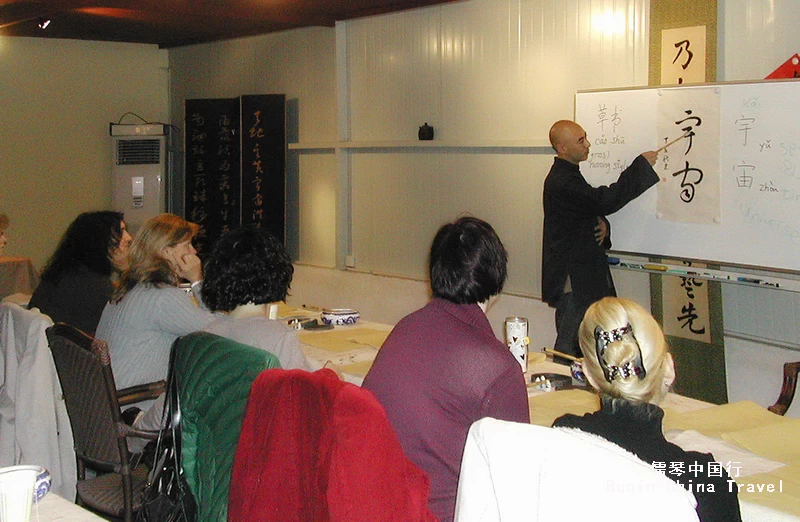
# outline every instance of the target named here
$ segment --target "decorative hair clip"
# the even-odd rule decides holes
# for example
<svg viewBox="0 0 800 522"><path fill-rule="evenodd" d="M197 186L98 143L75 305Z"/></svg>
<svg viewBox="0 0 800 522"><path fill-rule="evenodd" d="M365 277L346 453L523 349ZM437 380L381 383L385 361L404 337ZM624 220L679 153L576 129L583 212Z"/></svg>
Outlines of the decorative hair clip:
<svg viewBox="0 0 800 522"><path fill-rule="evenodd" d="M629 324L623 327L614 329L610 331L605 331L599 326L595 327L596 350L597 358L606 379L610 384L615 378L620 377L624 379L632 375L636 375L639 379L643 379L646 375L646 371L643 364L641 350L632 332L632 328ZM612 365L608 365L605 359L605 352L608 344L617 341L622 340L625 334L630 334L636 342L638 352L636 358L621 366Z"/></svg>

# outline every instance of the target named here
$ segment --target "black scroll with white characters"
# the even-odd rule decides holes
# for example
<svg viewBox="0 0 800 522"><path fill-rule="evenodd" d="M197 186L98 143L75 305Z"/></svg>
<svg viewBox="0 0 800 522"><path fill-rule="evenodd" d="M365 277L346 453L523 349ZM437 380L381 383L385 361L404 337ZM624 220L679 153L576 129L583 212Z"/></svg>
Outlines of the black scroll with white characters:
<svg viewBox="0 0 800 522"><path fill-rule="evenodd" d="M195 241L195 246L200 254L206 253L215 240L231 227L237 227L240 221L239 106L239 99L224 99L186 100L186 117L186 215L186 219L201 226L201 231Z"/></svg>
<svg viewBox="0 0 800 522"><path fill-rule="evenodd" d="M283 240L285 223L285 95L253 95L236 98L185 100L186 144L186 188L185 197L186 219L203 227L194 244L201 256L208 253L217 239L230 229L253 223L265 228Z"/></svg>
<svg viewBox="0 0 800 522"><path fill-rule="evenodd" d="M266 229L283 242L285 233L285 153L286 149L285 124L285 95L253 95L241 97L242 147L241 151L242 171L242 224L255 224Z"/></svg>

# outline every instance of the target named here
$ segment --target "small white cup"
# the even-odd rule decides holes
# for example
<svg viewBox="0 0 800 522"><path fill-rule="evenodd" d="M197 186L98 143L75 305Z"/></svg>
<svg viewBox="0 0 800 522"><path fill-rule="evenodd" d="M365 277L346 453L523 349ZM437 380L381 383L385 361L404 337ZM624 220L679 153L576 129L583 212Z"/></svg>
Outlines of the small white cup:
<svg viewBox="0 0 800 522"><path fill-rule="evenodd" d="M0 469L0 522L30 522L31 512L34 492L37 475L37 470L27 466L12 467Z"/></svg>

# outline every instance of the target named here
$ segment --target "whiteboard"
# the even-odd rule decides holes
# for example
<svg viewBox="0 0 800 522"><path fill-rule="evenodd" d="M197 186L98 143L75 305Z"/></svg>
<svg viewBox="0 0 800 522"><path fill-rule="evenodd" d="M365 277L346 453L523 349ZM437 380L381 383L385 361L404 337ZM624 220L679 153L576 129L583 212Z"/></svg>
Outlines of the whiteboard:
<svg viewBox="0 0 800 522"><path fill-rule="evenodd" d="M589 159L581 164L581 170L588 182L596 186L614 182L621 171L642 151L654 150L674 139L680 139L661 154L655 167L662 181L611 217L613 250L655 256L709 261L727 265L744 265L800 272L800 82L792 80L774 81L578 92L575 98L575 119L586 131L592 146ZM690 189L694 199L682 201Z"/></svg>

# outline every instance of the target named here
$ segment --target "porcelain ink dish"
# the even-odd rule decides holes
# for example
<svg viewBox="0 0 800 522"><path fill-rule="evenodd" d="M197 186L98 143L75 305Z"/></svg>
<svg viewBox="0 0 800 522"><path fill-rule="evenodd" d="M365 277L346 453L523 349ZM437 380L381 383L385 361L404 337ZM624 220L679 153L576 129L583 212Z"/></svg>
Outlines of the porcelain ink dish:
<svg viewBox="0 0 800 522"><path fill-rule="evenodd" d="M324 324L328 324L336 326L345 325L351 325L356 323L360 317L360 315L358 311L354 309L340 308L335 309L323 309L321 315L321 319Z"/></svg>

